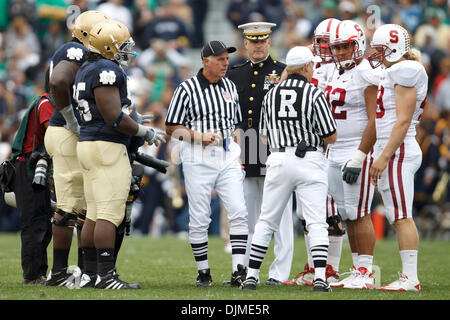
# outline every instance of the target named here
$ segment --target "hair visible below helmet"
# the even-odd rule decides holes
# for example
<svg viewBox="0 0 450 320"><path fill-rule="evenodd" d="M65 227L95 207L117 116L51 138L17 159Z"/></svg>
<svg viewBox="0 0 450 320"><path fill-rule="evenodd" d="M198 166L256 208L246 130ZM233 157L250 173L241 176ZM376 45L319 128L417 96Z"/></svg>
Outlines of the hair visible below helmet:
<svg viewBox="0 0 450 320"><path fill-rule="evenodd" d="M362 27L357 23L351 20L344 20L335 25L332 29L330 33L330 44L329 44L331 53L338 69L350 69L356 65L357 60L362 59L364 56L366 48L366 38ZM354 45L351 59L341 60L340 58L333 49L335 46L349 44L351 43L355 44Z"/></svg>
<svg viewBox="0 0 450 320"><path fill-rule="evenodd" d="M74 28L73 26L72 36L79 40L87 48L89 41L89 35L90 31L94 25L100 22L107 21L110 19L106 15L98 11L93 10L89 10L84 12L80 14L74 22Z"/></svg>
<svg viewBox="0 0 450 320"><path fill-rule="evenodd" d="M395 24L387 24L380 26L375 32L371 44L371 50L375 51L367 58L374 69L383 63L385 59L389 62L394 62L403 57L406 53L410 51L410 38L406 29L399 25Z"/></svg>
<svg viewBox="0 0 450 320"><path fill-rule="evenodd" d="M135 44L131 36L127 27L123 23L113 20L102 22L97 24L91 29L90 34L88 49L92 52L99 54L106 59L115 61L124 66L128 65L130 59L129 55L134 56L138 55L132 50Z"/></svg>
<svg viewBox="0 0 450 320"><path fill-rule="evenodd" d="M314 51L315 55L319 56L325 62L332 62L332 56L328 46L330 39L330 33L333 27L334 27L341 21L334 18L330 18L322 21L316 28L314 32L313 39L313 43ZM320 39L327 41L327 45L319 44Z"/></svg>

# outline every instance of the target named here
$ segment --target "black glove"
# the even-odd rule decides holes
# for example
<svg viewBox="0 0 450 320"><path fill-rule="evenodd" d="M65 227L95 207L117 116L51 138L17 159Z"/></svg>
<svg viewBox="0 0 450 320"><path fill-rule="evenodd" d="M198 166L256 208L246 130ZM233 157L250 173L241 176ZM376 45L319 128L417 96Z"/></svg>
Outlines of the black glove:
<svg viewBox="0 0 450 320"><path fill-rule="evenodd" d="M352 184L356 182L358 178L361 171L361 168L347 167L349 166L347 166L349 162L347 162L344 167L342 171L343 171L343 177L342 175L343 180L347 182L348 184Z"/></svg>

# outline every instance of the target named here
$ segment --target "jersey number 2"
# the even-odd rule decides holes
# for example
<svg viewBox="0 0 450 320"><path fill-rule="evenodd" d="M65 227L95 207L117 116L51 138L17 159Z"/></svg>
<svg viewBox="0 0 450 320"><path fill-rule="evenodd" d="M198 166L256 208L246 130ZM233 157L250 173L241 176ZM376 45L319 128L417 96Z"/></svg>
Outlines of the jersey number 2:
<svg viewBox="0 0 450 320"><path fill-rule="evenodd" d="M347 118L347 114L345 110L341 111L336 111L337 107L341 107L345 105L346 90L341 88L336 88L333 90L332 86L327 86L324 92L326 96L332 107L332 113L335 119L344 120L348 119ZM330 98L330 94L332 95L339 94L338 98L336 101L335 99L331 100Z"/></svg>

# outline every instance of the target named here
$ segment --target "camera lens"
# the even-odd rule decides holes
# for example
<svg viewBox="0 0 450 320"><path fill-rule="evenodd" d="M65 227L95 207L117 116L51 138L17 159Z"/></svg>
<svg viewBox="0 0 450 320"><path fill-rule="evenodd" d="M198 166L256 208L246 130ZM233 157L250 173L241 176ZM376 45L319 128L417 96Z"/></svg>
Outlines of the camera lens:
<svg viewBox="0 0 450 320"><path fill-rule="evenodd" d="M45 187L47 183L46 174L47 176L48 165L47 161L43 158L42 158L37 162L36 166L35 173L32 184L33 184L33 187L40 189L45 188Z"/></svg>

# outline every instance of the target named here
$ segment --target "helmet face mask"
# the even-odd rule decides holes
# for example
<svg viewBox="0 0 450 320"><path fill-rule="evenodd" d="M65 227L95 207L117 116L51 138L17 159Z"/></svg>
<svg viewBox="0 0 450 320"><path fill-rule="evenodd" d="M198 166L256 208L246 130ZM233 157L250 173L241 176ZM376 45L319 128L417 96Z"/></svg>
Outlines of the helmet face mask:
<svg viewBox="0 0 450 320"><path fill-rule="evenodd" d="M353 21L349 20L340 21L330 33L330 51L334 61L338 69L343 70L351 69L358 64L360 60L364 58L366 47L366 41L364 32L360 25ZM352 48L351 52L339 52L343 49L347 48Z"/></svg>
<svg viewBox="0 0 450 320"><path fill-rule="evenodd" d="M368 50L367 58L372 68L374 69L384 64L384 62L386 58L387 57L393 53L391 49L388 46L384 45L373 45L375 46L371 46Z"/></svg>
<svg viewBox="0 0 450 320"><path fill-rule="evenodd" d="M333 61L331 53L329 49L329 36L314 36L313 39L313 43L315 55L319 56L322 60L323 62L328 63Z"/></svg>
<svg viewBox="0 0 450 320"><path fill-rule="evenodd" d="M375 31L371 43L371 47L377 51L367 57L373 69L385 61L392 62L398 61L404 54L410 50L410 40L408 32L401 26L394 24L387 24L380 27Z"/></svg>
<svg viewBox="0 0 450 320"><path fill-rule="evenodd" d="M123 66L127 66L133 63L134 59L137 57L137 53L133 50L135 45L135 43L131 37L129 40L123 42L119 45L118 52L114 54L114 60L116 60L119 64Z"/></svg>
<svg viewBox="0 0 450 320"><path fill-rule="evenodd" d="M347 70L353 68L356 64L356 62L360 57L355 54L359 51L358 42L352 41L347 41L343 42L336 42L330 45L330 51L334 61L336 65L339 70Z"/></svg>

